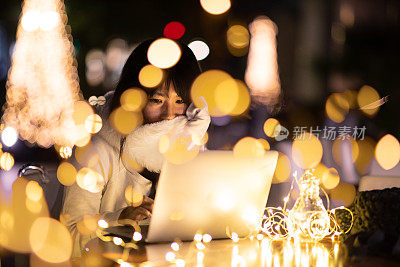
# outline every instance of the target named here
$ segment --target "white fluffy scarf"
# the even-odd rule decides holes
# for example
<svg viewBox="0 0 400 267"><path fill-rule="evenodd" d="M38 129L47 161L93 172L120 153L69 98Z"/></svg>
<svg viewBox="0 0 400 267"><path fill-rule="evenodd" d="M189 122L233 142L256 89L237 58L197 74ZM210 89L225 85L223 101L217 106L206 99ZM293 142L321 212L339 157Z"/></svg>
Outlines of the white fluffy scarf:
<svg viewBox="0 0 400 267"><path fill-rule="evenodd" d="M154 123L142 125L136 129L130 134L127 136L123 148L123 154L131 160L134 160L142 166L153 172L160 172L165 157L159 151L159 142L161 137L165 135L170 134L173 132L183 132L187 120L183 115L170 120L166 120Z"/></svg>
<svg viewBox="0 0 400 267"><path fill-rule="evenodd" d="M129 160L135 161L150 171L156 172L160 172L165 157L159 151L159 141L162 136L173 133L176 134L188 134L194 137L202 138L206 132L210 123L210 118L207 107L205 102L205 107L201 108L195 108L192 104L188 109L185 116L179 116L171 120L166 120L140 126L127 136L123 148L121 155L127 156ZM113 90L105 95L106 99L105 105L96 107L97 112L103 119L103 129L98 133L98 137L103 139L117 151L119 152L120 148L121 135L111 127L108 121L109 108L113 94ZM130 171L132 171L127 163L123 165ZM199 149L204 149L204 146Z"/></svg>

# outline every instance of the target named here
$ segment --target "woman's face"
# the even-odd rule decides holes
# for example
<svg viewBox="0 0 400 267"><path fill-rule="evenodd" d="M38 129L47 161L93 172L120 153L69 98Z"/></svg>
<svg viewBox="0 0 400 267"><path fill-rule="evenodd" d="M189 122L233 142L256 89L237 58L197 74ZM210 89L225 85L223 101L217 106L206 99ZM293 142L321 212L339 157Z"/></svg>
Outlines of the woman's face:
<svg viewBox="0 0 400 267"><path fill-rule="evenodd" d="M180 115L184 115L186 111L187 107L180 96L178 96L172 84L167 88L163 86L155 92L153 96L150 96L148 100L146 105L143 110L143 114L145 123L151 123L158 122L164 120L170 120Z"/></svg>

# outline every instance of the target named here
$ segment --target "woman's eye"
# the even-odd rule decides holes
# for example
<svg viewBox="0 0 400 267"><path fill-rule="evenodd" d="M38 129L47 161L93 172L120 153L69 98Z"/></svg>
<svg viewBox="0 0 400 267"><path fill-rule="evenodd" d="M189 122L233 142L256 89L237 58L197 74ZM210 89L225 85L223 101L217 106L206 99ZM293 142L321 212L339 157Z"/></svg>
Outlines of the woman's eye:
<svg viewBox="0 0 400 267"><path fill-rule="evenodd" d="M148 100L153 103L160 104L162 103L162 100L160 99L152 98Z"/></svg>
<svg viewBox="0 0 400 267"><path fill-rule="evenodd" d="M184 104L183 100L177 100L176 103L180 104Z"/></svg>

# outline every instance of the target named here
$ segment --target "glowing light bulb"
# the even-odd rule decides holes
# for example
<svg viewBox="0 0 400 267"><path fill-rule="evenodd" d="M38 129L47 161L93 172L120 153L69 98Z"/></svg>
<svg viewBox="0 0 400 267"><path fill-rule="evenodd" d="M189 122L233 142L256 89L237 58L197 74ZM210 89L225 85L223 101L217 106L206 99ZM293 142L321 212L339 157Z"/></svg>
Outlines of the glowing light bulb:
<svg viewBox="0 0 400 267"><path fill-rule="evenodd" d="M293 237L308 241L318 241L325 237L329 233L330 219L328 214L319 195L319 179L315 177L312 171L307 170L300 179L299 183L300 193L293 207L289 212L288 227L289 232Z"/></svg>

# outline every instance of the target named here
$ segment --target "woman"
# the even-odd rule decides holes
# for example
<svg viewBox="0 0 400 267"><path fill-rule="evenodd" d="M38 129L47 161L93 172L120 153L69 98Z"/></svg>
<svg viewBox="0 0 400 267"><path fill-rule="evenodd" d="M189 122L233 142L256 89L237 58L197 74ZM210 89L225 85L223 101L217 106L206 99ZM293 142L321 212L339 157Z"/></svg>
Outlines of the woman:
<svg viewBox="0 0 400 267"><path fill-rule="evenodd" d="M98 107L98 113L103 119L103 128L93 139L89 147L77 153L72 161L77 168L87 167L101 175L95 187L88 190L82 189L76 183L65 190L62 214L66 224L75 239L74 248L74 256L80 256L79 249L94 235L84 236L79 231L79 222L87 215L93 216L98 214L108 222L129 219L137 221L142 220L151 216L154 195L159 173L164 159L158 148L158 142L163 135L173 132L203 136L207 130L210 122L207 106L195 109L190 99L190 89L194 80L202 72L192 51L185 45L178 43L181 49L182 55L177 64L171 68L163 70L164 76L162 83L157 87L150 90L145 88L148 100L143 110L143 125L137 128L127 136L121 136L108 122L109 115L120 106L120 97L126 90L134 87L143 88L138 79L139 73L142 68L150 63L147 58L147 51L153 40L148 40L137 46L125 63L119 82L114 92L106 94L106 105ZM143 193L143 200L139 206L129 206L125 198L125 191L128 186L134 187L135 192ZM134 161L144 168L140 171L128 163Z"/></svg>

